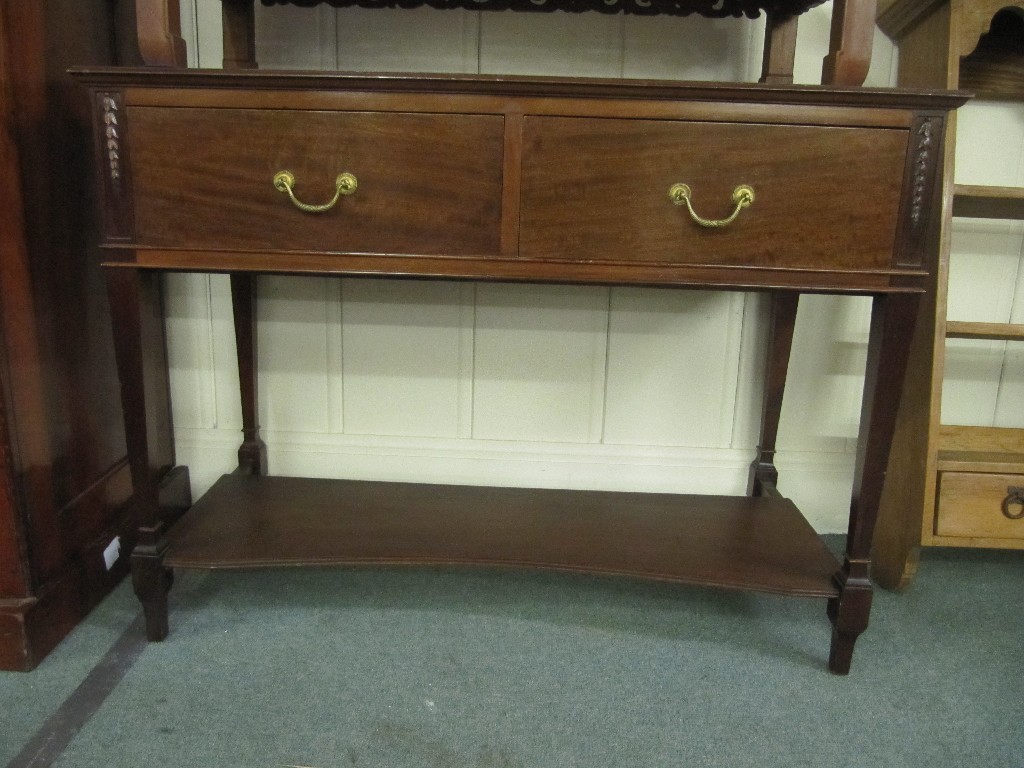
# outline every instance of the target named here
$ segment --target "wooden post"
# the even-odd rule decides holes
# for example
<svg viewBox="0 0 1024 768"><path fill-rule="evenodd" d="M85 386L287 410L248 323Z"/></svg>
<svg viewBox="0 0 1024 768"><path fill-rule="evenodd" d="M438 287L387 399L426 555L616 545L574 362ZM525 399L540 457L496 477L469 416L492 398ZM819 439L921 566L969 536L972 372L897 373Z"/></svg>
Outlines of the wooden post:
<svg viewBox="0 0 1024 768"><path fill-rule="evenodd" d="M136 20L139 49L144 63L150 66L187 67L186 45L181 35L180 8L179 0L136 0Z"/></svg>

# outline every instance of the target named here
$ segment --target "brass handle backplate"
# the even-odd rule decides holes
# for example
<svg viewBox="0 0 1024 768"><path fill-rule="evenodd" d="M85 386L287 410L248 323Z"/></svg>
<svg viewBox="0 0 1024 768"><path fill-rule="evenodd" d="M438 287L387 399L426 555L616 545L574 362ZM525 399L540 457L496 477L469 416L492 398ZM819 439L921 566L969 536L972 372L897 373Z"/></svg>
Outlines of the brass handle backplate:
<svg viewBox="0 0 1024 768"><path fill-rule="evenodd" d="M742 209L754 203L755 195L753 188L748 185L740 185L735 188L732 194L732 198L735 208L729 216L723 219L706 219L697 214L692 207L691 201L692 191L688 184L678 183L672 186L669 191L669 196L674 205L685 205L692 219L701 226L709 228L722 228L732 223L739 215Z"/></svg>
<svg viewBox="0 0 1024 768"><path fill-rule="evenodd" d="M344 172L337 176L335 182L335 193L331 200L322 204L309 204L301 201L294 195L295 175L284 169L275 174L273 178L274 187L279 191L287 194L293 204L301 210L310 213L320 213L328 211L335 206L341 196L354 194L358 186L358 181L352 173Z"/></svg>
<svg viewBox="0 0 1024 768"><path fill-rule="evenodd" d="M1012 486L1007 489L1007 495L1004 499L1001 506L1003 514L1008 518L1012 520L1017 520L1024 519L1024 487L1014 487ZM1011 505L1019 505L1021 509L1017 512L1011 512Z"/></svg>

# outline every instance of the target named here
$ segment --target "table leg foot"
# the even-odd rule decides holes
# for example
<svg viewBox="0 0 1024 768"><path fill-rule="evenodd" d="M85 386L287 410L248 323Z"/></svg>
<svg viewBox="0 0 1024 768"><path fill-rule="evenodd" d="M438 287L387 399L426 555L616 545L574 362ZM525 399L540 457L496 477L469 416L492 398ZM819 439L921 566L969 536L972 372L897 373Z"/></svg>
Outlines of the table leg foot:
<svg viewBox="0 0 1024 768"><path fill-rule="evenodd" d="M828 665L829 670L836 674L845 675L849 673L855 644L861 633L867 628L872 598L871 588L847 584L839 596L829 600L827 612L833 628Z"/></svg>
<svg viewBox="0 0 1024 768"><path fill-rule="evenodd" d="M173 582L173 571L163 566L163 557L158 553L136 552L131 557L133 588L142 605L145 619L147 640L160 641L166 638L169 632L168 613L168 594Z"/></svg>

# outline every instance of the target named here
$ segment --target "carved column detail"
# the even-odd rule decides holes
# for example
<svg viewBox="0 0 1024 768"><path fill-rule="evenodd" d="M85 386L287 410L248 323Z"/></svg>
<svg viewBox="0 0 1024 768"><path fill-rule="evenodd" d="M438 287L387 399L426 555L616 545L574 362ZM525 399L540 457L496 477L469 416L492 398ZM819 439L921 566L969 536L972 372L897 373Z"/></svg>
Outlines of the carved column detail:
<svg viewBox="0 0 1024 768"><path fill-rule="evenodd" d="M936 221L941 203L940 197L941 185L938 180L945 122L943 117L933 116L922 116L912 125L909 139L903 198L897 233L897 267L918 267L923 265L933 249L934 233L930 231L930 222Z"/></svg>
<svg viewBox="0 0 1024 768"><path fill-rule="evenodd" d="M101 171L99 175L102 185L100 200L104 236L107 241L131 241L134 236L134 220L128 166L127 123L121 92L95 92L94 98L97 104L95 133L97 148L97 161Z"/></svg>

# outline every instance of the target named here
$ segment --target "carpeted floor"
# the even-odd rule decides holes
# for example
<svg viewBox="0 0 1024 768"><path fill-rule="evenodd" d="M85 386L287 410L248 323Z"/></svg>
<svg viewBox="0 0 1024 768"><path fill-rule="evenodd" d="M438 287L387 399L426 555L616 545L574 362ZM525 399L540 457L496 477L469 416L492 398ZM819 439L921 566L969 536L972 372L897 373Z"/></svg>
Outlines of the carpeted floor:
<svg viewBox="0 0 1024 768"><path fill-rule="evenodd" d="M825 670L830 630L821 601L543 573L466 570L281 570L180 574L172 592L171 635L164 643L146 645L108 697L51 764L64 768L265 768L302 765L311 768L442 768L723 766L1024 767L1024 553L927 550L915 584L902 595L877 591L871 626L858 644L850 677L835 677ZM0 674L0 765L30 765L19 752L139 614L127 581L32 674Z"/></svg>

